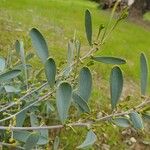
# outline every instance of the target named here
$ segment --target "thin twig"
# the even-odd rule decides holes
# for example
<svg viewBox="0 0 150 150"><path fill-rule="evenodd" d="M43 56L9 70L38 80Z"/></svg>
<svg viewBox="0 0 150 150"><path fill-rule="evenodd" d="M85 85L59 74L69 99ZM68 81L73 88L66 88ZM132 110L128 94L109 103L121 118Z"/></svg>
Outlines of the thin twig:
<svg viewBox="0 0 150 150"><path fill-rule="evenodd" d="M51 130L52 129L58 129L63 128L67 126L77 127L75 126L86 127L91 126L91 125L96 123L100 121L107 121L112 118L115 117L117 117L127 115L131 113L133 110L134 112L134 109L130 109L130 110L124 112L112 114L105 116L95 120L96 121L82 122L77 122L64 125L60 125L46 126L30 127L18 127L8 126L10 127L6 126L0 126L0 130L8 130L15 131L22 130L20 131L25 130L40 130L44 129L43 130L47 129ZM145 106L149 104L150 104L150 99L148 99L146 100L142 103L136 106L135 109L135 110L139 110Z"/></svg>
<svg viewBox="0 0 150 150"><path fill-rule="evenodd" d="M22 112L28 109L32 106L45 99L50 96L53 92L50 92L45 95L41 97L36 99L34 102L22 109L18 112L10 116L0 120L0 123L10 119L18 115Z"/></svg>
<svg viewBox="0 0 150 150"><path fill-rule="evenodd" d="M14 107L13 106L18 104L18 103L31 95L41 89L45 87L48 83L48 82L45 83L41 85L41 86L34 90L29 92L30 93L27 93L18 100L15 102L10 103L9 105L1 109L0 112L2 112L10 108L10 107ZM90 56L96 49L97 48L93 48L79 60L83 61L85 58L91 57ZM62 76L64 72L65 71L61 71L60 74L55 78L58 78ZM76 61L72 63L69 67L71 67L77 63ZM1 123L1 119L0 121Z"/></svg>
<svg viewBox="0 0 150 150"><path fill-rule="evenodd" d="M0 142L0 145L12 148L15 148L24 150L24 148L22 147L11 144L2 142Z"/></svg>
<svg viewBox="0 0 150 150"><path fill-rule="evenodd" d="M45 83L36 89L32 91L31 91L28 93L27 93L18 100L15 102L10 103L9 105L1 109L0 112L4 111L15 105L19 104L17 103L23 100L31 95L44 87L49 83L47 82Z"/></svg>

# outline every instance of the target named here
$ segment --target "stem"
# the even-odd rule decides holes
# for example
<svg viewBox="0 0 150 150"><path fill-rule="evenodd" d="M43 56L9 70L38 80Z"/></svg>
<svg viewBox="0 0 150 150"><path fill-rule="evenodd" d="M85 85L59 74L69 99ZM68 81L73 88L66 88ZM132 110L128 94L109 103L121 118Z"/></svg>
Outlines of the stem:
<svg viewBox="0 0 150 150"><path fill-rule="evenodd" d="M131 109L127 111L119 113L118 113L107 115L98 119L96 119L93 123L92 121L86 122L77 122L64 125L60 125L46 126L30 127L18 127L8 126L10 127L6 126L0 126L0 130L8 130L8 129L12 131L25 130L43 130L47 129L51 130L52 129L56 129L65 128L67 126L77 127L78 126L83 127L87 127L92 125L100 121L107 121L112 118L115 117L123 116L126 115L130 114L133 110L139 110L143 108L145 106L149 104L150 104L150 99L145 100L143 103L142 103L136 106L135 109Z"/></svg>
<svg viewBox="0 0 150 150"><path fill-rule="evenodd" d="M121 0L117 0L113 8L110 18L108 22L107 27L106 27L101 39L101 44L103 42L106 34L111 23L116 9L120 1Z"/></svg>
<svg viewBox="0 0 150 150"><path fill-rule="evenodd" d="M12 148L15 148L24 150L24 148L22 147L11 144L2 142L0 142L0 145L5 146Z"/></svg>
<svg viewBox="0 0 150 150"><path fill-rule="evenodd" d="M15 102L10 103L9 105L1 109L0 112L4 111L13 106L19 104L17 103L23 100L34 93L35 92L36 92L44 87L49 83L47 82L45 83L36 89L32 91L31 91L23 96L18 100Z"/></svg>
<svg viewBox="0 0 150 150"><path fill-rule="evenodd" d="M14 107L13 106L18 104L18 103L26 98L31 95L35 92L36 92L41 89L45 87L48 83L47 81L46 83L45 83L36 89L32 91L31 91L28 93L27 93L18 100L15 102L10 103L9 105L1 109L0 112L2 112L10 108L10 107ZM90 55L97 49L93 48L91 50L80 59L82 61L87 58L91 56ZM59 75L56 77L58 78L62 76L64 72L65 71L61 71ZM70 66L71 67L77 63L77 61L73 62ZM1 119L0 121L1 123Z"/></svg>
<svg viewBox="0 0 150 150"><path fill-rule="evenodd" d="M107 39L108 39L112 32L115 28L119 22L118 20L117 20L110 30L109 33L107 33L103 39L103 44L106 40Z"/></svg>
<svg viewBox="0 0 150 150"><path fill-rule="evenodd" d="M18 112L10 116L0 120L0 123L10 119L16 116L22 112L26 110L32 106L45 99L53 93L54 92L50 92L45 95L41 97L36 99L34 102L22 109Z"/></svg>

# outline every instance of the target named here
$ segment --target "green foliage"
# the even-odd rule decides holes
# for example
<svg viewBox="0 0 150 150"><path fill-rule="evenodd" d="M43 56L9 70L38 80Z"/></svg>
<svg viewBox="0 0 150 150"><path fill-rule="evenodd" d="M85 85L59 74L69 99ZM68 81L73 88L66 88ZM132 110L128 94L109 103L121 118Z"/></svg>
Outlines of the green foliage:
<svg viewBox="0 0 150 150"><path fill-rule="evenodd" d="M80 70L79 79L77 92L81 98L87 102L88 102L89 99L91 94L92 88L92 76L90 71L89 68L85 67L84 67Z"/></svg>
<svg viewBox="0 0 150 150"><path fill-rule="evenodd" d="M137 112L134 111L130 113L130 118L132 122L134 128L139 129L143 129L144 128L143 123L143 121L141 117Z"/></svg>
<svg viewBox="0 0 150 150"><path fill-rule="evenodd" d="M21 142L25 143L30 134L30 132L26 131L14 131L13 134L13 138Z"/></svg>
<svg viewBox="0 0 150 150"><path fill-rule="evenodd" d="M146 94L146 90L148 81L148 66L147 59L144 53L141 53L140 60L141 74L141 94L144 95Z"/></svg>
<svg viewBox="0 0 150 150"><path fill-rule="evenodd" d="M77 147L77 149L81 149L90 147L91 146L96 142L97 138L95 134L91 129L90 131L88 131L87 135L84 142L82 144Z"/></svg>
<svg viewBox="0 0 150 150"><path fill-rule="evenodd" d="M15 69L13 70L11 70L4 73L0 74L0 83L9 81L10 80L15 78L20 75L21 71L22 70Z"/></svg>
<svg viewBox="0 0 150 150"><path fill-rule="evenodd" d="M126 128L131 126L130 125L129 119L128 119L124 117L125 118L121 117L116 117L118 118L114 118L113 121L112 119L113 123L114 123L118 126Z"/></svg>
<svg viewBox="0 0 150 150"><path fill-rule="evenodd" d="M35 133L31 133L27 139L25 144L24 147L25 150L31 150L35 147L37 143L39 138L39 134Z"/></svg>
<svg viewBox="0 0 150 150"><path fill-rule="evenodd" d="M30 35L32 40L33 47L34 46L37 53L37 54L43 63L45 63L48 57L49 57L49 53L47 44L42 34L35 28L34 28L30 31Z"/></svg>
<svg viewBox="0 0 150 150"><path fill-rule="evenodd" d="M0 72L3 72L5 68L6 64L5 63L5 59L4 58L0 58Z"/></svg>
<svg viewBox="0 0 150 150"><path fill-rule="evenodd" d="M85 27L87 39L89 43L90 47L92 44L92 21L91 14L89 10L86 10L85 13Z"/></svg>
<svg viewBox="0 0 150 150"><path fill-rule="evenodd" d="M73 41L69 41L68 46L68 51L67 55L68 53L67 60L67 68L66 66L64 74L67 78L68 75L69 77L69 75L72 70L73 69L72 64L74 60L74 57L75 45Z"/></svg>
<svg viewBox="0 0 150 150"><path fill-rule="evenodd" d="M28 83L27 79L28 81L27 72L26 60L25 56L24 47L23 41L20 41L20 43L17 39L15 46L16 44L16 51L20 56L23 67L24 74L25 78L25 82L28 87Z"/></svg>
<svg viewBox="0 0 150 150"><path fill-rule="evenodd" d="M59 116L60 119L63 124L64 124L68 116L68 112L71 104L72 88L70 84L66 82L61 83L58 87L58 88L56 92L56 100L57 108Z"/></svg>
<svg viewBox="0 0 150 150"><path fill-rule="evenodd" d="M88 128L88 131L84 141L81 145L77 146L77 149L82 149L92 147L97 139L96 125L100 126L99 121L109 121L121 127L128 128L132 125L137 129L143 129L143 121L141 117L138 113L145 105L150 103L147 99L142 103L133 109L132 108L126 111L124 111L124 107L118 106L119 110L115 109L117 107L123 88L123 76L122 71L119 66L114 66L111 71L110 78L110 85L111 105L113 112L109 116L109 107L105 110L98 110L103 115L99 118L95 118L97 111L89 108L93 102L89 103L89 100L92 93L93 85L92 81L93 71L91 74L91 68L86 67L84 61L88 65L92 61L118 65L127 63L124 59L110 56L93 56L94 53L99 50L99 46L105 43L106 38L107 39L118 23L123 18L118 18L114 24L113 24L112 20L114 9L109 21L105 28L101 25L97 35L97 43L94 42L92 36L92 18L89 10L85 10L85 27L87 39L91 48L83 57L80 51L81 44L74 35L73 39L68 42L67 65L65 65L63 61L57 68L54 58L49 58L49 53L45 38L36 28L31 29L30 34L32 41L32 43L35 48L37 55L42 61L44 68L37 72L35 70L30 72L26 63L33 57L32 53L26 54L24 50L23 41L16 41L17 62L9 61L13 63L7 66L4 58L0 58L1 73L0 76L0 86L1 96L4 102L1 107L1 112L3 112L0 116L0 122L5 126L0 126L0 129L6 130L2 136L0 135L1 139L7 142L9 137L13 137L13 139L20 142L19 145L23 146L22 148L29 150L36 148L43 148L50 143L53 143L53 149L56 150L61 145L60 132L68 131L70 128L75 134L76 132L75 127L83 126ZM141 65L141 92L144 96L146 92L148 73L148 65L146 57L142 52L140 59ZM44 71L48 82L41 79ZM6 97L13 102L9 104L5 101ZM52 131L50 135L48 129L56 129L56 132ZM148 116L147 109L141 113ZM82 112L86 114L80 115L80 119L78 114ZM111 22L113 25L111 29L109 29ZM62 71L60 71L60 66L63 66ZM36 79L32 78L36 75ZM6 93L2 93L4 89ZM77 106L77 110L73 108ZM61 124L57 124L60 120ZM18 131L21 129L26 131ZM66 130L61 130L62 127Z"/></svg>
<svg viewBox="0 0 150 150"><path fill-rule="evenodd" d="M56 66L55 61L51 58L50 58L46 61L45 66L45 74L49 84L52 89L55 83L56 70Z"/></svg>
<svg viewBox="0 0 150 150"><path fill-rule="evenodd" d="M59 142L59 137L57 136L56 135L53 146L53 150L58 150L59 144L60 140Z"/></svg>
<svg viewBox="0 0 150 150"><path fill-rule="evenodd" d="M20 92L20 89L15 88L14 86L6 85L5 84L4 88L7 94L8 93L16 93Z"/></svg>
<svg viewBox="0 0 150 150"><path fill-rule="evenodd" d="M74 93L73 92L72 97L74 101L79 107L83 112L87 112L88 114L90 111L90 109L86 101L80 96L76 93Z"/></svg>
<svg viewBox="0 0 150 150"><path fill-rule="evenodd" d="M96 56L98 57L93 57L91 58L95 61L104 63L109 64L114 64L119 65L124 64L127 62L123 59L114 57L106 56Z"/></svg>
<svg viewBox="0 0 150 150"><path fill-rule="evenodd" d="M111 72L110 79L110 88L111 98L111 102L112 110L113 110L115 109L121 95L123 86L123 77L121 69L117 66L116 66L114 67L113 67Z"/></svg>
<svg viewBox="0 0 150 150"><path fill-rule="evenodd" d="M43 130L34 131L38 133L39 137L37 144L40 145L44 145L48 143L49 139L48 134L48 130L47 129ZM30 116L30 122L32 127L36 127L40 125L39 122L38 118L37 117L34 113L31 113Z"/></svg>

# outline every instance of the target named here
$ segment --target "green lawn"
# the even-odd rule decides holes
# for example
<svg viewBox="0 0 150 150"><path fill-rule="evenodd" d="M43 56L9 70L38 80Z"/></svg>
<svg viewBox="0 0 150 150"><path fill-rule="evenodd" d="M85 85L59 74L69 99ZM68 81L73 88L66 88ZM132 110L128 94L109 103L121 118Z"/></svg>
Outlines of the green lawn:
<svg viewBox="0 0 150 150"><path fill-rule="evenodd" d="M61 61L66 57L67 47L67 43L69 39L73 37L75 30L77 35L81 42L81 46L82 54L86 52L90 49L87 42L85 34L84 25L84 12L87 8L91 11L93 18L93 24L94 36L98 32L98 28L101 23L106 24L109 19L109 13L98 9L97 3L93 3L86 0L12 0L1 0L0 5L0 55L7 55L7 51L14 48L13 46L17 38L18 39L23 39L25 46L26 51L33 51L33 50L29 36L29 32L32 27L36 27L42 32L46 39L52 56L56 59L57 63ZM121 67L126 78L126 82L129 84L125 86L124 92L125 90L124 97L134 94L136 97L139 93L138 89L137 84L139 84L139 57L141 52L145 52L149 60L150 57L150 31L141 26L131 23L127 21L122 21L116 29L112 34L106 43L101 47L101 51L97 52L97 54L102 55L121 56L127 60L127 64ZM99 105L97 111L102 108L107 109L109 100L108 91L108 82L110 70L112 66L99 63L91 67L93 71L94 76L94 81L96 89L93 92L92 100L91 106L95 107ZM125 148L125 144L122 144L122 138L123 137L119 136L120 130L106 124L105 126L100 129L98 134L101 136L105 136L101 133L105 130L107 135L107 143L115 150L116 146L118 146L117 149ZM71 144L76 145L75 141L78 141L79 144L78 135L75 139L69 138L70 141L65 144L71 148ZM35 68L40 68L40 63L36 57L32 62ZM67 140L62 138L62 142L65 143ZM65 133L73 136L73 130L72 133ZM134 105L132 100L129 104ZM132 96L133 100L136 99L134 96ZM82 135L80 138L83 139ZM114 131L112 134L112 129ZM144 136L142 134L141 138Z"/></svg>
<svg viewBox="0 0 150 150"><path fill-rule="evenodd" d="M144 16L144 20L150 21L150 12L147 12Z"/></svg>
<svg viewBox="0 0 150 150"><path fill-rule="evenodd" d="M30 1L24 0L13 0L13 2L10 0L2 0L0 7L0 32L1 30L0 39L0 49L1 53L5 52L7 49L11 49L16 39L23 39L27 50L31 49L28 32L32 27L36 27L43 33L47 40L49 46L52 52L53 56L60 59L62 56L64 59L64 52L66 52L67 44L68 40L73 37L74 32L76 29L77 37L82 41L82 47L83 51L88 51L89 48L86 40L84 28L84 12L87 7L91 11L93 15L94 31L95 35L97 33L99 24L104 23L105 25L109 17L108 13L98 10L95 3L88 2L84 0L75 0L77 1L69 0L44 0L44 2L40 0L34 0ZM140 52L142 51L146 53L149 58L150 44L150 31L134 24L125 21L120 24L111 36L107 43L102 47L102 54L107 55L121 56L127 59L128 63L127 65L123 67L124 71L128 74L126 75L137 81L138 77L138 62ZM100 64L101 72L106 73L105 66Z"/></svg>

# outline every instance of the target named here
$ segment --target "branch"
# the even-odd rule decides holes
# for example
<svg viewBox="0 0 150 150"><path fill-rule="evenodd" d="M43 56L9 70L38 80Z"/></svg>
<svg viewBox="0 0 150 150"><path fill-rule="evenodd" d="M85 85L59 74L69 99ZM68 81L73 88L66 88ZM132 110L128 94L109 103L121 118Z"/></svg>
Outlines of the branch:
<svg viewBox="0 0 150 150"><path fill-rule="evenodd" d="M18 112L10 116L0 120L0 123L10 119L16 116L22 112L28 109L32 106L45 99L51 95L54 91L53 91L51 92L50 92L45 95L41 97L36 99L34 102L22 109Z"/></svg>
<svg viewBox="0 0 150 150"><path fill-rule="evenodd" d="M0 110L0 112L2 112L14 106L15 105L16 105L23 100L31 95L35 92L36 92L41 89L45 87L48 83L48 82L45 83L41 85L41 86L34 90L29 92L30 93L27 93L15 102L10 103L8 106L4 107ZM82 61L87 58L91 56L91 54L95 52L97 49L96 48L92 48L91 50L80 59ZM64 72L65 71L61 71L60 73L56 78L56 79L62 76ZM70 66L71 67L77 63L77 61L73 62ZM1 123L1 119L0 121Z"/></svg>
<svg viewBox="0 0 150 150"><path fill-rule="evenodd" d="M5 146L12 148L15 148L24 150L24 148L22 147L11 144L2 142L0 142L0 145Z"/></svg>
<svg viewBox="0 0 150 150"><path fill-rule="evenodd" d="M56 129L65 128L67 126L76 127L78 126L83 127L87 127L92 125L100 121L107 121L112 118L115 117L123 116L126 115L130 114L133 110L139 110L143 108L145 106L149 104L150 104L150 99L145 100L143 103L142 103L138 105L133 109L131 109L127 111L119 113L111 114L100 118L95 120L93 123L92 121L86 122L77 122L64 125L60 125L46 126L30 127L18 127L8 126L10 127L6 126L0 126L0 130L7 130L16 131L21 130L19 131L28 130L43 130L47 129L51 130L52 129Z"/></svg>
<svg viewBox="0 0 150 150"><path fill-rule="evenodd" d="M17 103L23 100L31 95L35 92L36 92L44 87L49 83L47 82L45 83L36 89L27 93L18 100L15 102L10 103L9 105L1 109L0 112L4 111L15 105L19 104Z"/></svg>

